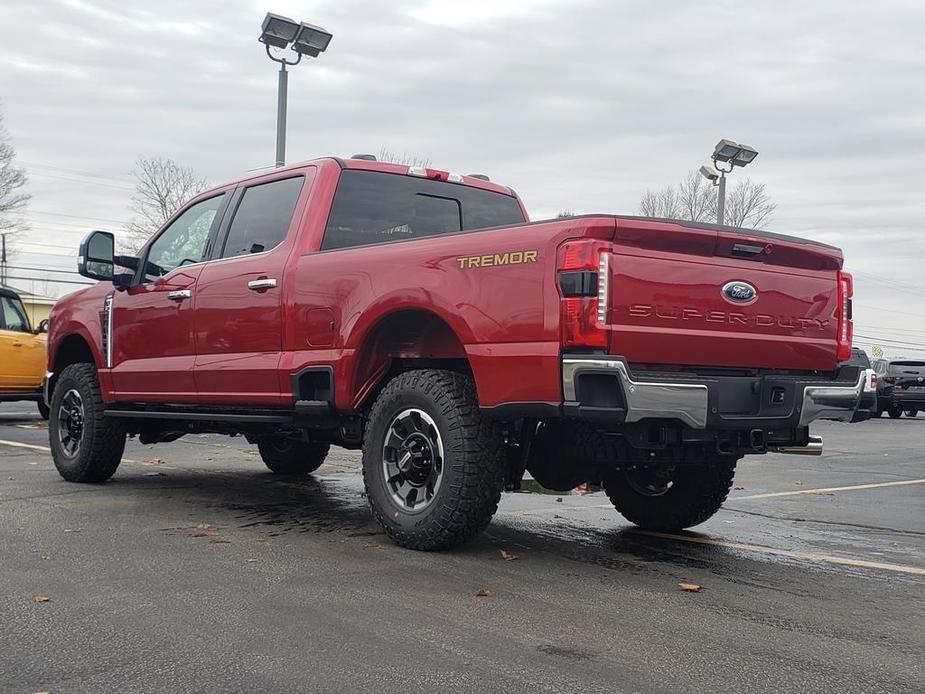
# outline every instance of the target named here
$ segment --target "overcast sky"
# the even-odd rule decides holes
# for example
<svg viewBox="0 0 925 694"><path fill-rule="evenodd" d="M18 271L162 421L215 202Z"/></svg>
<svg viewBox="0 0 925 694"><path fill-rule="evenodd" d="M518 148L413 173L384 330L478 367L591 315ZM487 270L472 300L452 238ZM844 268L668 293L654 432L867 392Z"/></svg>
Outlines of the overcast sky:
<svg viewBox="0 0 925 694"><path fill-rule="evenodd" d="M734 173L764 182L779 208L768 228L840 245L856 278L856 332L876 337L889 353L912 353L896 343L925 344L925 2L902 1L580 0L301 0L183 0L4 0L0 5L0 96L6 125L29 176L31 232L16 261L22 265L73 268L74 249L86 228L119 229L127 218L133 162L140 155L162 155L191 166L217 184L274 161L276 70L255 38L267 10L322 25L335 34L327 53L290 72L288 161L389 149L426 156L439 168L465 173L482 172L518 190L535 220L559 211L636 213L642 192L674 182L704 162L720 136L747 143L761 151L754 165Z"/></svg>

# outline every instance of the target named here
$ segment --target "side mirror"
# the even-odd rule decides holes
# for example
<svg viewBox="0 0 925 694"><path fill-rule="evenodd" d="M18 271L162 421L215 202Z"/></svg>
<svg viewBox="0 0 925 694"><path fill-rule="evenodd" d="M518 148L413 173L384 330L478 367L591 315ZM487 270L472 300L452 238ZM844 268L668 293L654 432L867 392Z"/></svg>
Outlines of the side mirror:
<svg viewBox="0 0 925 694"><path fill-rule="evenodd" d="M49 323L48 319L42 319L39 323L35 331L36 334L48 333L48 329Z"/></svg>
<svg viewBox="0 0 925 694"><path fill-rule="evenodd" d="M92 231L80 244L78 259L78 271L80 275L91 279L111 281L114 277L114 237L112 233L100 231Z"/></svg>

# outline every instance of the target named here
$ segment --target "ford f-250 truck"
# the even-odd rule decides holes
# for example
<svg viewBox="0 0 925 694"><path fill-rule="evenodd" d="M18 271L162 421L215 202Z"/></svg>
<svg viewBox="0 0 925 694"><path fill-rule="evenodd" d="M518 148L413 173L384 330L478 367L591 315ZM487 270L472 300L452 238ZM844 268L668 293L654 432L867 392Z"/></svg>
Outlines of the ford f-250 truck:
<svg viewBox="0 0 925 694"><path fill-rule="evenodd" d="M852 420L863 385L861 369L850 365L852 284L838 249L803 239L727 227L609 215L591 215L531 223L513 190L480 177L361 159L318 159L202 193L174 215L136 257L115 256L112 235L93 231L80 247L79 271L103 282L59 301L51 317L49 348L50 442L56 467L67 481L101 482L116 472L128 434L145 443L171 441L194 431L245 435L274 473L306 474L321 466L331 444L360 449L366 490L374 515L396 543L419 549L448 548L485 529L505 488L516 489L526 469L543 486L564 491L584 482L600 483L624 517L645 528L677 531L713 516L726 498L739 457L774 450L818 453L822 443L808 433L814 419Z"/></svg>

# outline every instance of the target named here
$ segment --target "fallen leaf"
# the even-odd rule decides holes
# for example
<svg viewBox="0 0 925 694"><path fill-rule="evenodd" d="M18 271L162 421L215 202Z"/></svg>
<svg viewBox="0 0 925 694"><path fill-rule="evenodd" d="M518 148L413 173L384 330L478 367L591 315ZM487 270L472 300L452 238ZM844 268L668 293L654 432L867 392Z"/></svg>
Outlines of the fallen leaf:
<svg viewBox="0 0 925 694"><path fill-rule="evenodd" d="M143 464L148 465L161 465L167 462L159 458L152 458L152 459L144 462Z"/></svg>
<svg viewBox="0 0 925 694"><path fill-rule="evenodd" d="M492 591L482 588L484 589L479 589L476 594L477 597L487 597L492 595Z"/></svg>
<svg viewBox="0 0 925 694"><path fill-rule="evenodd" d="M211 525L207 523L200 523L195 527L198 529L212 529Z"/></svg>
<svg viewBox="0 0 925 694"><path fill-rule="evenodd" d="M698 584L686 582L678 582L678 588L683 591L690 592L700 592L703 588L703 586Z"/></svg>
<svg viewBox="0 0 925 694"><path fill-rule="evenodd" d="M803 482L799 480L796 480L792 483L798 486L802 486L803 484Z"/></svg>
<svg viewBox="0 0 925 694"><path fill-rule="evenodd" d="M563 498L562 497L558 497L554 500L557 502L563 502Z"/></svg>
<svg viewBox="0 0 925 694"><path fill-rule="evenodd" d="M500 550L502 559L505 561L511 561L518 560L519 556L515 554L510 553L503 549Z"/></svg>
<svg viewBox="0 0 925 694"><path fill-rule="evenodd" d="M49 559L49 555L47 554L42 554L41 557L42 560L47 560Z"/></svg>
<svg viewBox="0 0 925 694"><path fill-rule="evenodd" d="M38 594L33 596L32 601L35 603L42 603L49 602L50 598L44 594Z"/></svg>

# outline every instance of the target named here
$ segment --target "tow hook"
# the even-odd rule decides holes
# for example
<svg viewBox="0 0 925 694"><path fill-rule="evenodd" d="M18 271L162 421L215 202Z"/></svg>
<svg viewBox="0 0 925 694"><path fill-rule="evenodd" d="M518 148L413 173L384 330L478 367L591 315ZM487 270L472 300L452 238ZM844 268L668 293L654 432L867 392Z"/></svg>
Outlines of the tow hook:
<svg viewBox="0 0 925 694"><path fill-rule="evenodd" d="M769 447L768 452L800 455L819 456L823 454L823 441L822 437L816 436L809 436L808 443L804 446L791 446Z"/></svg>

